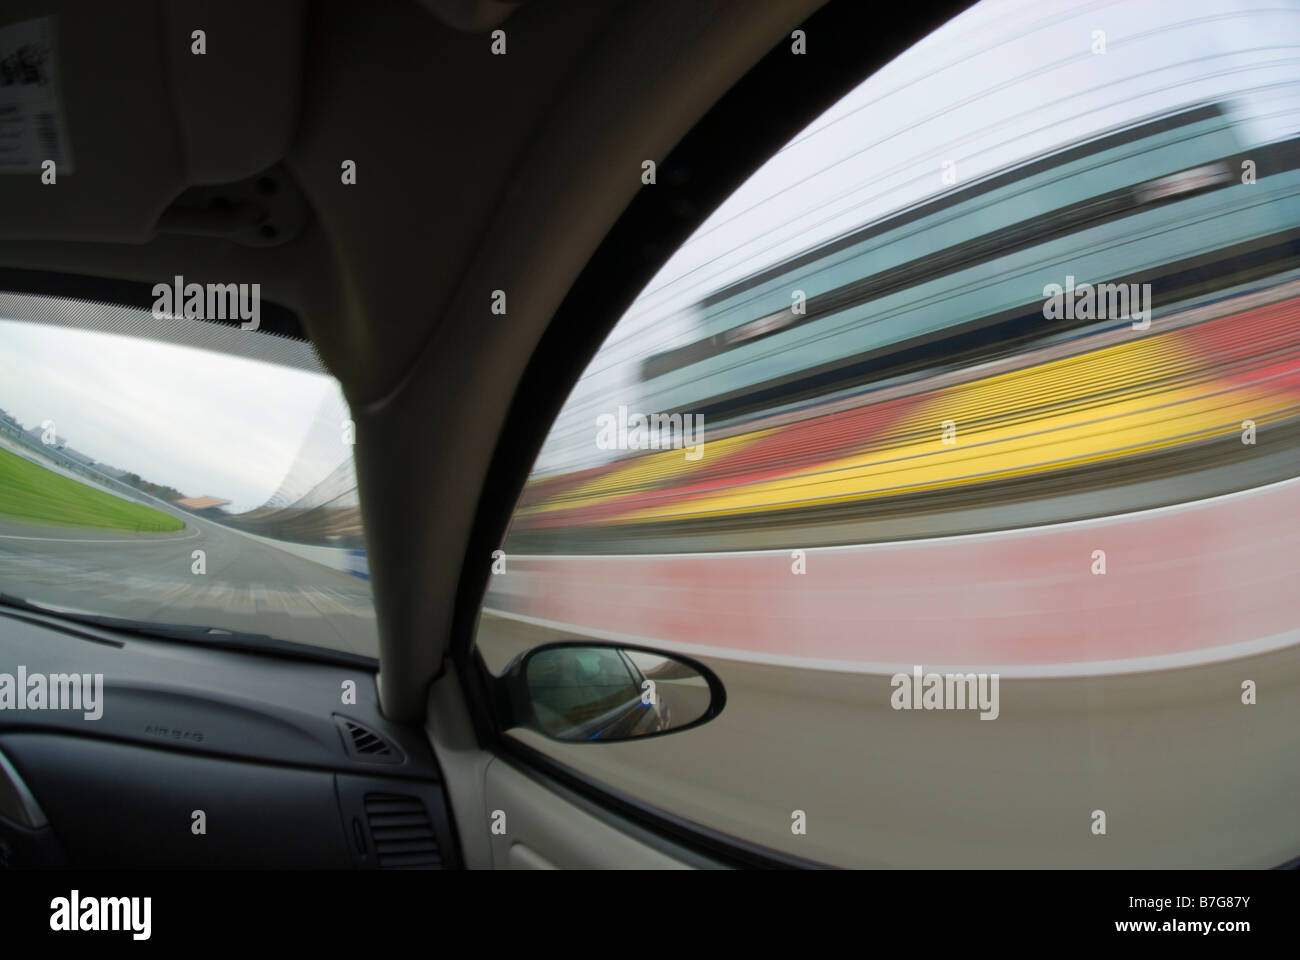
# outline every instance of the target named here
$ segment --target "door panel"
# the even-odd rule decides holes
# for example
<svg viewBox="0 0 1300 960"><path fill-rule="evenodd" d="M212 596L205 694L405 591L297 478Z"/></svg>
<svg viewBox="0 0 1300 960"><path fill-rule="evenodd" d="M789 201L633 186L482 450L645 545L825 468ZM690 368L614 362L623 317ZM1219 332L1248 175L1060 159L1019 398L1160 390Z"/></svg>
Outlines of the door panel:
<svg viewBox="0 0 1300 960"><path fill-rule="evenodd" d="M488 765L485 781L485 797L488 820L500 823L505 832L492 836L492 866L497 869L690 869L689 865L646 844L549 789L498 757Z"/></svg>

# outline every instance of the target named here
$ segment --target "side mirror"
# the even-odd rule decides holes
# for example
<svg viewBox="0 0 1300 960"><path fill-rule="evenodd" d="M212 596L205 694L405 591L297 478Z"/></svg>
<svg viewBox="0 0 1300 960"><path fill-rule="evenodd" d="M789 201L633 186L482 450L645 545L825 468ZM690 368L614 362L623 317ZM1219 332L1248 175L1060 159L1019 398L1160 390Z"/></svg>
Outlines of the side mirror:
<svg viewBox="0 0 1300 960"><path fill-rule="evenodd" d="M557 740L572 742L609 742L673 733L703 724L720 714L725 703L725 690L714 672L696 661L646 648L576 641L542 645L516 658L503 675L502 706L507 708L511 726L524 726Z"/></svg>

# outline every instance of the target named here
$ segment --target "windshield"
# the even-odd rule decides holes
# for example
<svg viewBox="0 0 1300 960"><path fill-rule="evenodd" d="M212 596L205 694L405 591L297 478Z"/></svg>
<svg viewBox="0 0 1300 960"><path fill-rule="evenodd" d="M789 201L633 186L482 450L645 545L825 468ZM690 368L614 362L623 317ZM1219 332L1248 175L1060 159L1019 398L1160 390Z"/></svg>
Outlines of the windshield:
<svg viewBox="0 0 1300 960"><path fill-rule="evenodd" d="M378 646L352 456L355 429L338 383L323 370L309 345L295 340L136 309L17 294L0 294L0 593L59 611L123 618L138 624L203 626L374 657Z"/></svg>

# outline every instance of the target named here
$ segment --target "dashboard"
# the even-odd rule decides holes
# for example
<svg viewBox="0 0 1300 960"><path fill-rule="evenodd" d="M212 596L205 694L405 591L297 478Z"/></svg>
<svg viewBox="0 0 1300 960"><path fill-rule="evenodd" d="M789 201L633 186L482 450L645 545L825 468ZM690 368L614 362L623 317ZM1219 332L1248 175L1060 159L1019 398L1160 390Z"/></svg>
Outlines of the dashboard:
<svg viewBox="0 0 1300 960"><path fill-rule="evenodd" d="M0 616L0 868L128 868L441 869L461 866L439 767L423 733L388 723L379 712L374 673L364 668L129 637L40 615L6 612Z"/></svg>

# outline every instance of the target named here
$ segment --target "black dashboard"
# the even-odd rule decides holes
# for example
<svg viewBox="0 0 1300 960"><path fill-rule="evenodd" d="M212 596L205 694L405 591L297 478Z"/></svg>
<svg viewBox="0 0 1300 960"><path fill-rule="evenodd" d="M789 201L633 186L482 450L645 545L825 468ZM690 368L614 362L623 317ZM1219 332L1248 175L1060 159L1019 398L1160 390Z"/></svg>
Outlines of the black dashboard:
<svg viewBox="0 0 1300 960"><path fill-rule="evenodd" d="M388 723L379 712L374 673L364 668L122 636L40 615L6 612L0 616L0 867L139 868L435 869L461 866L438 765L422 733Z"/></svg>

